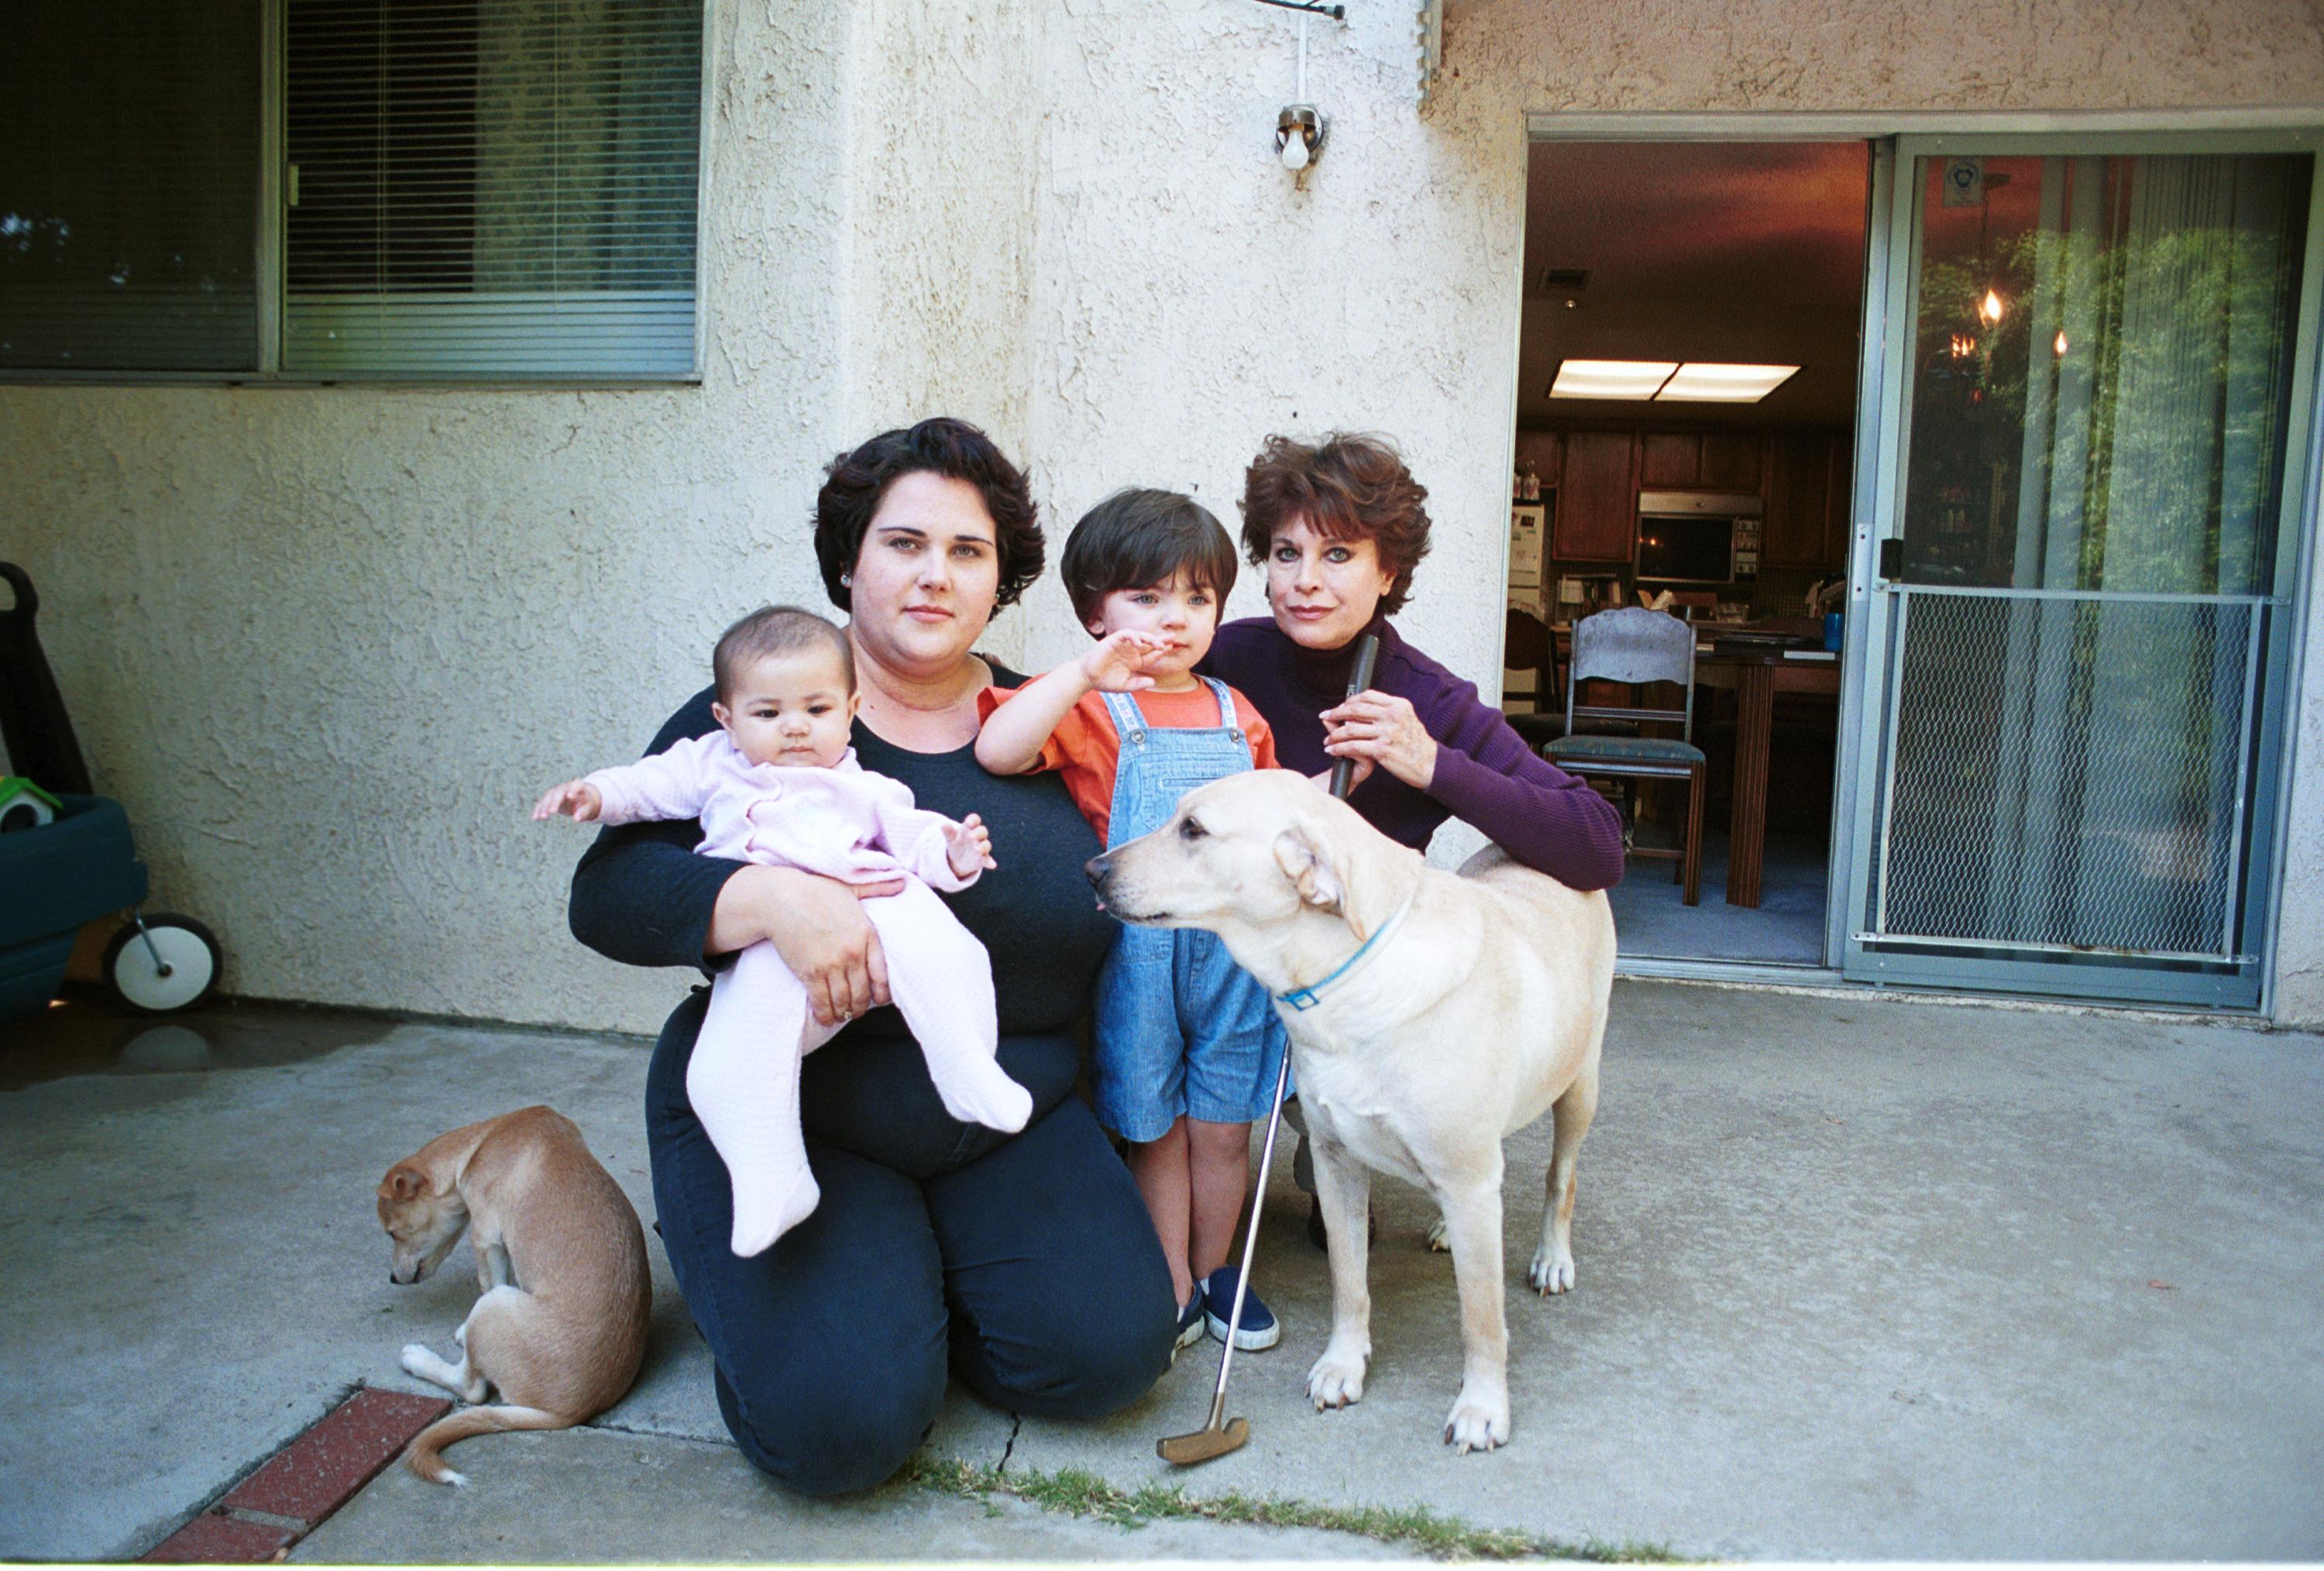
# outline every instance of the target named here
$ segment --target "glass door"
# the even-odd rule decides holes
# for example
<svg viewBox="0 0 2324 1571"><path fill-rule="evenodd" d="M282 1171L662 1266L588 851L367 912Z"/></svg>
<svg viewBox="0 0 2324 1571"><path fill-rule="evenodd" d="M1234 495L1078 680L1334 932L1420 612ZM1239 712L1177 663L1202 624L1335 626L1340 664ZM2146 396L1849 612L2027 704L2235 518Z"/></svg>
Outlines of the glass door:
<svg viewBox="0 0 2324 1571"><path fill-rule="evenodd" d="M1844 970L1855 979L2236 1007L2259 1003L2296 550L2301 525L2314 342L2315 162L2308 138L1904 139L1895 160L1881 425L1873 438L1875 540L1858 559L1864 619Z"/></svg>

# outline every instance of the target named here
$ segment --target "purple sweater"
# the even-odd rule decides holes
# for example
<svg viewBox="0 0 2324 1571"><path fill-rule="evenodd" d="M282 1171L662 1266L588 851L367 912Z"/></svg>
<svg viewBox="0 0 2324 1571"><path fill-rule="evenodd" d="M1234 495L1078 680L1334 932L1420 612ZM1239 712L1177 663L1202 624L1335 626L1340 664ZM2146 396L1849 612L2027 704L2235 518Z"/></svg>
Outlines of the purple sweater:
<svg viewBox="0 0 2324 1571"><path fill-rule="evenodd" d="M1351 794L1351 803L1374 826L1401 844L1422 849L1447 817L1457 817L1493 839L1517 860L1581 891L1605 889L1619 882L1625 867L1620 818L1615 808L1582 781L1539 758L1510 727L1499 710L1482 705L1475 687L1408 645L1383 616L1369 628L1381 638L1373 688L1407 699L1439 749L1432 786L1424 793L1379 769ZM1313 775L1331 766L1319 715L1343 698L1357 641L1333 652L1309 652L1283 634L1270 616L1239 620L1221 627L1201 670L1248 695L1273 729L1280 764Z"/></svg>

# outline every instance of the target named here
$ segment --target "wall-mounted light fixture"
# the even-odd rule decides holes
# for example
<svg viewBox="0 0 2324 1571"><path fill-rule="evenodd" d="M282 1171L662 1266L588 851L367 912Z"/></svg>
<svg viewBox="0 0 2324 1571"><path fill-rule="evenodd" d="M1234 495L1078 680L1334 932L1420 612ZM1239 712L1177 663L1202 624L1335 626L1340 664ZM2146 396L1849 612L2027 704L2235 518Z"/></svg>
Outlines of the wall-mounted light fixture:
<svg viewBox="0 0 2324 1571"><path fill-rule="evenodd" d="M1281 108L1275 134L1275 151L1283 166L1294 174L1296 186L1304 190L1307 172L1320 154L1328 133L1328 122L1313 103L1307 101L1306 73L1307 21L1310 14L1325 15L1344 23L1345 8L1342 5L1313 3L1309 0L1258 0L1259 4L1299 14L1299 28L1296 101Z"/></svg>

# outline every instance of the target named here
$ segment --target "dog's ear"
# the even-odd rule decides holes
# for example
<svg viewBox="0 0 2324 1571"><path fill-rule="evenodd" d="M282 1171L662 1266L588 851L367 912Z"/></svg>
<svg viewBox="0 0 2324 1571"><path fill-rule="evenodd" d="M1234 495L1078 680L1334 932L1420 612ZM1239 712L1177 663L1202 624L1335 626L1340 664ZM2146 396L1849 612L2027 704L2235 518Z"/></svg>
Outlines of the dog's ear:
<svg viewBox="0 0 2324 1571"><path fill-rule="evenodd" d="M1342 914L1344 892L1340 875L1303 826L1296 826L1278 834L1273 846L1277 865L1295 884L1304 902L1333 914Z"/></svg>
<svg viewBox="0 0 2324 1571"><path fill-rule="evenodd" d="M382 1184L382 1193L396 1202L409 1201L426 1192L429 1187L425 1173L408 1162L392 1169Z"/></svg>

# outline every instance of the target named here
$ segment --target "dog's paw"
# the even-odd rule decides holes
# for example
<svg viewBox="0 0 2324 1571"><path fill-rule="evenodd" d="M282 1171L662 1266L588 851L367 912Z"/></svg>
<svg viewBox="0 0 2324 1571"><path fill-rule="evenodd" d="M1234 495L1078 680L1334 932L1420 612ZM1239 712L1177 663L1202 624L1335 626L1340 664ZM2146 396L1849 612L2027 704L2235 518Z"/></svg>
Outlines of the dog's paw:
<svg viewBox="0 0 2324 1571"><path fill-rule="evenodd" d="M402 1368L413 1376L437 1383L437 1371L440 1363L436 1354L423 1344L412 1343L404 1345L401 1352L400 1363Z"/></svg>
<svg viewBox="0 0 2324 1571"><path fill-rule="evenodd" d="M1536 1254L1527 1271L1527 1281L1542 1296L1561 1294L1573 1289L1576 1280L1576 1267L1571 1251L1560 1250L1554 1256L1546 1251Z"/></svg>
<svg viewBox="0 0 2324 1571"><path fill-rule="evenodd" d="M1443 1433L1444 1441L1462 1455L1472 1450L1491 1450L1506 1443L1509 1433L1508 1406L1506 1391L1494 1395L1473 1395L1466 1384L1450 1414Z"/></svg>
<svg viewBox="0 0 2324 1571"><path fill-rule="evenodd" d="M1306 1393L1318 1411L1349 1405L1361 1400L1366 1364L1363 1357L1344 1355L1327 1346L1323 1354L1311 1366L1306 1382Z"/></svg>
<svg viewBox="0 0 2324 1571"><path fill-rule="evenodd" d="M1441 1213L1428 1232L1425 1247L1432 1252L1450 1252L1447 1224Z"/></svg>

